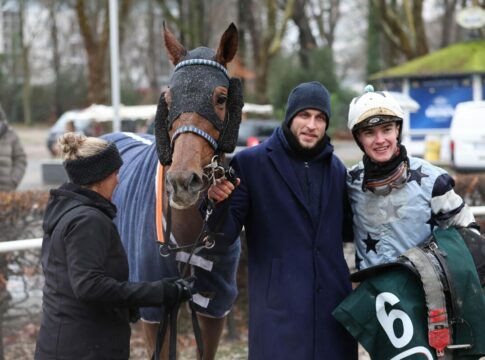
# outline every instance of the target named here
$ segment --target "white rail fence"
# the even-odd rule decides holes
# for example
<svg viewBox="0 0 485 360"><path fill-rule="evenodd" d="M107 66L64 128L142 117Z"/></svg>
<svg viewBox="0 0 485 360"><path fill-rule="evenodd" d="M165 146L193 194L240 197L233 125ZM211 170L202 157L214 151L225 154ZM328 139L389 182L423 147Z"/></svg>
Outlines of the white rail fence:
<svg viewBox="0 0 485 360"><path fill-rule="evenodd" d="M35 249L41 248L42 242L42 238L37 238L33 239L17 240L12 241L0 242L0 253L4 253L14 251L24 250ZM485 206L475 206L470 208L475 216L485 216Z"/></svg>

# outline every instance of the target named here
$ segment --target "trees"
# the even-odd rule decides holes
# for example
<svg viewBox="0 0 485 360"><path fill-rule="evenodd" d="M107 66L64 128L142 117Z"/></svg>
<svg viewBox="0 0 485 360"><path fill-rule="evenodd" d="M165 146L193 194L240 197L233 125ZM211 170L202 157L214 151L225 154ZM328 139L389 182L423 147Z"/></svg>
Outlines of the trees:
<svg viewBox="0 0 485 360"><path fill-rule="evenodd" d="M256 73L255 84L255 92L254 96L257 102L265 103L269 100L267 91L270 62L280 50L288 22L290 20L294 8L295 0L286 0L284 4L280 8L277 0L268 0L261 2L250 0L241 0L240 11L244 12L245 28L249 35L249 44L252 63Z"/></svg>
<svg viewBox="0 0 485 360"><path fill-rule="evenodd" d="M107 103L107 78L106 73L107 65L106 63L109 46L109 19L108 0L94 1L76 0L75 7L80 30L84 43L87 56L88 72L88 103L92 103L103 104ZM119 14L119 24L123 24L128 14L133 2L132 0L125 0L121 2ZM120 40L123 39L123 31L120 31Z"/></svg>

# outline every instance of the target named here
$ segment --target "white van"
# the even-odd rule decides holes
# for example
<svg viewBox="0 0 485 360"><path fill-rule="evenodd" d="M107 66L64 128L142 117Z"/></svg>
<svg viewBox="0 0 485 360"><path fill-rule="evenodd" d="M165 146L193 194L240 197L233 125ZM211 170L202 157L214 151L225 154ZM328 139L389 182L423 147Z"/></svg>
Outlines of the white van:
<svg viewBox="0 0 485 360"><path fill-rule="evenodd" d="M469 101L458 104L455 110L450 129L450 147L452 163L456 169L463 170L485 170L485 101Z"/></svg>

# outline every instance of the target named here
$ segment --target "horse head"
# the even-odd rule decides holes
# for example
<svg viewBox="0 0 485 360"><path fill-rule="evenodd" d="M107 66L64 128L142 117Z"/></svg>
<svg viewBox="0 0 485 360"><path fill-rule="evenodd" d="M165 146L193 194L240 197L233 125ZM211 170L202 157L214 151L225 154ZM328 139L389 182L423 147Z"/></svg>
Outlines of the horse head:
<svg viewBox="0 0 485 360"><path fill-rule="evenodd" d="M201 191L205 189L208 181L203 170L211 161L214 156L234 151L240 122L243 103L241 81L228 77L226 66L235 56L238 44L238 33L235 25L231 24L222 36L217 50L201 47L188 51L177 40L171 32L164 27L164 39L169 58L175 67L167 90L160 95L155 122L155 132L158 156L162 165L170 165L165 178L166 187L172 208L185 209L195 204Z"/></svg>

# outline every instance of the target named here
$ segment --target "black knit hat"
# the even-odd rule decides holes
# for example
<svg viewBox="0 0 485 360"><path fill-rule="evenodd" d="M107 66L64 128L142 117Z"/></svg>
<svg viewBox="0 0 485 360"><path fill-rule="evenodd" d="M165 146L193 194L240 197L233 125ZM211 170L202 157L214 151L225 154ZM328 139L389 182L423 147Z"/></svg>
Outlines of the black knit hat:
<svg viewBox="0 0 485 360"><path fill-rule="evenodd" d="M316 81L312 81L314 82L302 83L293 89L289 95L287 103L287 106L285 118L285 123L290 126L291 121L297 114L299 112L306 109L314 109L322 111L326 115L327 119L326 127L328 128L331 114L330 95L327 89L320 83Z"/></svg>
<svg viewBox="0 0 485 360"><path fill-rule="evenodd" d="M80 185L85 185L95 183L106 178L121 167L123 163L123 161L115 144L111 142L106 148L100 152L94 155L88 157L71 160L64 160L63 165L72 183Z"/></svg>

